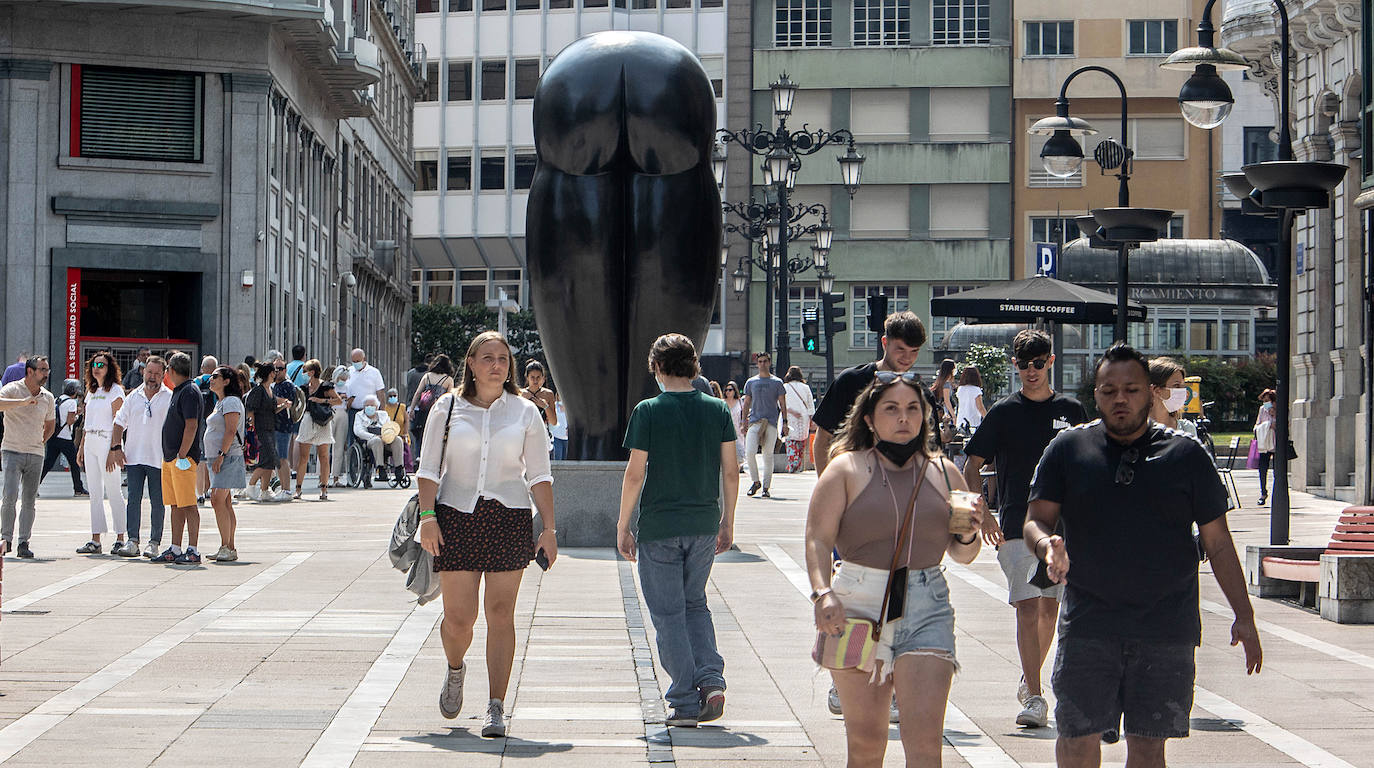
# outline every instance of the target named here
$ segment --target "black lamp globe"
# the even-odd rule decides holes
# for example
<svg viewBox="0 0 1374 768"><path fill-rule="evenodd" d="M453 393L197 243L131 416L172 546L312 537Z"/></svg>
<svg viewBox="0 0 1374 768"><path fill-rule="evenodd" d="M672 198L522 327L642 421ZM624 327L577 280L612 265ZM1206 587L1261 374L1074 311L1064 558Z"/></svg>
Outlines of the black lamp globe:
<svg viewBox="0 0 1374 768"><path fill-rule="evenodd" d="M1042 148L1040 155L1044 167L1047 173L1058 178L1069 178L1079 172L1084 161L1083 149L1067 130L1060 129L1055 132Z"/></svg>
<svg viewBox="0 0 1374 768"><path fill-rule="evenodd" d="M1229 115L1234 107L1234 99L1229 88L1223 79L1218 75L1215 67L1209 64L1198 64L1194 71L1182 87L1179 97L1180 111L1187 122L1199 128L1210 129L1220 126Z"/></svg>

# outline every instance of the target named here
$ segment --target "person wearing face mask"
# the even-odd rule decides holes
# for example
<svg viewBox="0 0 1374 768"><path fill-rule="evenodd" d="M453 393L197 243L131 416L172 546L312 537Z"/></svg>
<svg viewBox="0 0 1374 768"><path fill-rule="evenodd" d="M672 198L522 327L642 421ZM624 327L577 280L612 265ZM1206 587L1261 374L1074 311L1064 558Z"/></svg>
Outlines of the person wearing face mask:
<svg viewBox="0 0 1374 768"><path fill-rule="evenodd" d="M375 396L368 395L360 399L363 407L354 422L353 433L356 439L363 443L365 449L370 451L381 481L388 480L387 469L388 464L397 474L404 473L403 462L403 443L399 436L389 444L385 443L382 437L382 428L391 421ZM372 488L372 477L364 477L364 488ZM383 458L384 452L388 460L385 464Z"/></svg>
<svg viewBox="0 0 1374 768"><path fill-rule="evenodd" d="M639 403L632 413L623 446L631 452L623 480L617 532L617 549L626 560L637 563L641 587L655 628L660 659L671 680L665 699L672 711L667 720L669 726L689 727L721 718L725 702L724 661L719 653L705 590L715 556L731 549L739 476L734 467L736 432L727 404L696 389L692 382L699 374L699 362L693 342L682 334L665 334L652 343L648 364L662 394ZM637 531L631 527L635 506L640 508Z"/></svg>
<svg viewBox="0 0 1374 768"><path fill-rule="evenodd" d="M366 353L360 348L354 348L350 354L351 368L346 400L348 404L350 437L356 433L352 429L353 423L364 406L363 401L369 395L374 397L380 405L386 398L386 386L382 375L379 370L367 362Z"/></svg>
<svg viewBox="0 0 1374 768"><path fill-rule="evenodd" d="M1185 368L1171 357L1157 357L1149 360L1149 375L1152 398L1150 416L1155 422L1163 426L1180 430L1197 438L1197 428L1195 423L1190 420L1180 418L1180 413L1188 401L1191 391L1184 386Z"/></svg>
<svg viewBox="0 0 1374 768"><path fill-rule="evenodd" d="M150 503L150 535L143 556L152 559L160 553L165 516L161 479L161 436L172 398L172 391L163 382L168 363L159 356L148 356L141 371L141 386L127 392L126 402L114 419L106 470L116 474L120 466L126 469L128 484L128 496L126 510L127 544L122 548L116 547L111 553L126 557L138 557L141 522L141 505L145 483Z"/></svg>
<svg viewBox="0 0 1374 768"><path fill-rule="evenodd" d="M1017 687L1017 699L1021 708L1015 720L1018 726L1047 727L1050 707L1044 695L1041 674L1054 636L1062 587L1057 585L1044 589L1028 584L1028 575L1036 566L1036 558L1017 540L1021 539L1031 479L1046 445L1061 431L1088 420L1084 408L1076 399L1054 391L1050 384L1055 357L1049 335L1041 330L1021 330L1012 341L1013 360L1021 383L1020 389L989 408L979 428L965 446L964 480L970 488L981 489L981 469L987 461L995 465L1000 525L991 515L984 519L984 542L998 546L998 561L1008 582L1008 602L1015 608L1017 645L1023 676Z"/></svg>
<svg viewBox="0 0 1374 768"><path fill-rule="evenodd" d="M390 420L397 423L400 431L396 441L402 443L402 450L405 454L410 446L410 435L406 405L400 402L398 389L393 387L388 389L386 402L382 409Z"/></svg>
<svg viewBox="0 0 1374 768"><path fill-rule="evenodd" d="M987 512L980 497L967 507L967 519L953 520L953 492L967 490L956 466L932 449L933 413L917 374L878 371L857 399L831 450L831 461L815 486L808 512L805 539L806 561L817 631L839 636L849 617L883 622L875 653L862 666L830 670L845 716L849 766L882 766L888 738L891 701L895 693L899 714L899 728L907 765L939 765L945 712L956 662L955 617L941 563L947 553L959 563L972 563L980 549L979 528ZM896 596L900 619L882 611L887 594ZM838 549L842 565L832 573L831 553ZM888 593L889 580L904 579Z"/></svg>

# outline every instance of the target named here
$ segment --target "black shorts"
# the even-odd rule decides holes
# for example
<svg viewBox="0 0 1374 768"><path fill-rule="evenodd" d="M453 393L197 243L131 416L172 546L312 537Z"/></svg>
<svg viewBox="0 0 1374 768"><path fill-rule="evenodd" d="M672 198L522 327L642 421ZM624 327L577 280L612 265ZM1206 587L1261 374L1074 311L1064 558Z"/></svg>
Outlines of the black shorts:
<svg viewBox="0 0 1374 768"><path fill-rule="evenodd" d="M492 499L480 498L471 514L437 503L435 510L443 539L438 556L434 560L434 571L460 571L497 572L524 570L535 556L532 512L530 508L509 508Z"/></svg>
<svg viewBox="0 0 1374 768"><path fill-rule="evenodd" d="M1066 637L1061 634L1051 682L1056 698L1055 716L1059 735L1066 738L1094 736L1106 730L1117 728L1124 714L1124 734L1160 739L1188 737L1195 681L1195 644L1181 642L1089 637Z"/></svg>

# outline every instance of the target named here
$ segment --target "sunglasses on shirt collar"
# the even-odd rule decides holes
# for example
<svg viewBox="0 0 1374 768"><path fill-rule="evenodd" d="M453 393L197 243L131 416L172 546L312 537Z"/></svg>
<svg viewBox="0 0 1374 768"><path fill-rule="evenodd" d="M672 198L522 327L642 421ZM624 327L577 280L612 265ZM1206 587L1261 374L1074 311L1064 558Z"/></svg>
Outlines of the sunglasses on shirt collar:
<svg viewBox="0 0 1374 768"><path fill-rule="evenodd" d="M911 385L919 385L919 380L918 375L912 371L900 373L888 371L875 371L874 377L881 384L891 384L899 380L899 379Z"/></svg>

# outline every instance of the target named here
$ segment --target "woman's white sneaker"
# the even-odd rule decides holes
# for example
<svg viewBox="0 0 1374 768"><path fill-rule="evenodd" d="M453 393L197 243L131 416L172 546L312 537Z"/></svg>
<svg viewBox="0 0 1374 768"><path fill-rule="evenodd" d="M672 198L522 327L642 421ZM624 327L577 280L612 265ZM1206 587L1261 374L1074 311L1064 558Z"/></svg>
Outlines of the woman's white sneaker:
<svg viewBox="0 0 1374 768"><path fill-rule="evenodd" d="M481 735L488 738L505 737L506 733L506 726L504 720L504 708L503 701L499 699L490 699Z"/></svg>
<svg viewBox="0 0 1374 768"><path fill-rule="evenodd" d="M449 667L445 679L439 699L439 705L442 716L447 719L454 719L459 715L463 701L463 691L466 669L466 665L464 664L458 668Z"/></svg>

